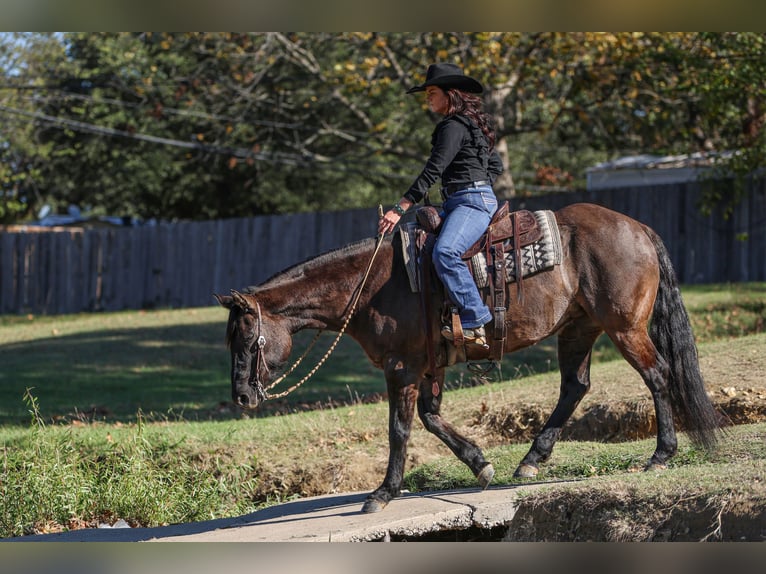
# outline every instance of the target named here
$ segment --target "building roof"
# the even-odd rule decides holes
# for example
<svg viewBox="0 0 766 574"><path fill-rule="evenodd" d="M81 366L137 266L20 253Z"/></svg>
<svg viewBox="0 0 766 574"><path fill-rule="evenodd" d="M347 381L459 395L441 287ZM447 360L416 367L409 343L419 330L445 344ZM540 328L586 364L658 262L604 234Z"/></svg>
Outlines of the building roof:
<svg viewBox="0 0 766 574"><path fill-rule="evenodd" d="M657 155L645 154L623 157L606 162L600 163L586 170L586 186L588 190L664 184L696 181L699 175L712 167L717 159L729 156L730 152L719 153L705 152L677 155Z"/></svg>

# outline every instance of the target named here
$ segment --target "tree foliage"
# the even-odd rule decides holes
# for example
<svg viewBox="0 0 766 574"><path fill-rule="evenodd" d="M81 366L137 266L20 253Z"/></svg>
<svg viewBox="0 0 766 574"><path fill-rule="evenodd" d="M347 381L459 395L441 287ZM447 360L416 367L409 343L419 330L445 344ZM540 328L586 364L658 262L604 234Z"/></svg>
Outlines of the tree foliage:
<svg viewBox="0 0 766 574"><path fill-rule="evenodd" d="M259 33L90 33L3 35L0 39L0 71L6 79L0 90L0 218L7 221L30 216L45 202L60 209L71 203L97 212L148 217L201 219L367 206L394 200L410 185L427 155L435 117L426 108L422 97L403 95L406 89L421 81L429 62L454 61L487 86L484 99L498 134L498 147L508 170L497 186L498 194L533 193L548 186L581 186L585 168L596 162L633 153L731 152L724 168L744 174L764 165L764 33Z"/></svg>

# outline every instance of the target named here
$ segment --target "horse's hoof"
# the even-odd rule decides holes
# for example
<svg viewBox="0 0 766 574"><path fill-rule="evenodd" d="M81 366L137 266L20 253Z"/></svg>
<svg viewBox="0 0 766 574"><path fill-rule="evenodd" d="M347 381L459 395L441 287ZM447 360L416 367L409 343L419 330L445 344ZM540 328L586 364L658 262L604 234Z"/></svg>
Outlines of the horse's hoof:
<svg viewBox="0 0 766 574"><path fill-rule="evenodd" d="M532 478L536 477L539 471L537 467L527 464L520 464L515 471L513 476L516 478Z"/></svg>
<svg viewBox="0 0 766 574"><path fill-rule="evenodd" d="M386 507L387 503L379 500L373 499L367 499L364 504L362 508L362 513L374 513L379 512Z"/></svg>
<svg viewBox="0 0 766 574"><path fill-rule="evenodd" d="M495 472L492 464L487 464L480 472L477 477L479 484L482 489L486 489L491 482L494 476Z"/></svg>
<svg viewBox="0 0 766 574"><path fill-rule="evenodd" d="M662 463L655 462L651 460L644 466L644 471L658 471L665 470L668 468L666 464Z"/></svg>

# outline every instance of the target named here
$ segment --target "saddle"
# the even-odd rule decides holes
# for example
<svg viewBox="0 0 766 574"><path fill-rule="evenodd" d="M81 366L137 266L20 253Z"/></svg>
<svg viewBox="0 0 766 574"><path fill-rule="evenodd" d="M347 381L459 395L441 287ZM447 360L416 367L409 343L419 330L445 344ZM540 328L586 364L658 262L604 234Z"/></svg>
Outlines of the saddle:
<svg viewBox="0 0 766 574"><path fill-rule="evenodd" d="M539 241L543 233L533 213L527 210L521 210L510 213L508 201L501 204L491 220L487 229L483 236L460 257L464 260L468 260L481 251L492 245L512 241L515 247L521 248ZM442 220L437 209L432 206L424 206L417 209L415 216L418 224L425 232L438 235L442 224Z"/></svg>
<svg viewBox="0 0 766 574"><path fill-rule="evenodd" d="M485 253L488 271L491 276L487 301L493 313L493 326L491 334L488 358L493 361L501 360L506 337L505 326L506 302L506 248L513 254L516 270L521 269L521 249L540 240L543 235L543 231L533 213L525 210L511 212L507 201L499 206L483 236L460 257L466 261L481 252ZM426 317L430 317L430 291L431 257L433 245L443 223L436 207L428 205L418 208L415 215L418 226L416 245L421 259L420 271L422 287L421 295ZM456 307L448 302L449 314L443 313L451 321L454 338L453 344L460 349L464 344L462 329ZM518 302L523 302L523 290L522 273L517 272L516 277ZM426 320L427 337L431 348L432 334L430 321ZM429 360L434 366L435 362L432 348L428 349Z"/></svg>

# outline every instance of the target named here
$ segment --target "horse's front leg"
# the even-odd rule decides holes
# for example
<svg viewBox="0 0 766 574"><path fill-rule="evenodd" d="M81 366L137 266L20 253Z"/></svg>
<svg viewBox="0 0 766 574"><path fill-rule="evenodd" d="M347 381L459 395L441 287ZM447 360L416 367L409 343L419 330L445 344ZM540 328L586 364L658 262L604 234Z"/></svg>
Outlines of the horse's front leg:
<svg viewBox="0 0 766 574"><path fill-rule="evenodd" d="M368 513L380 511L394 498L400 494L406 458L407 443L410 435L414 414L415 407L418 397L418 383L422 375L409 369L401 359L393 358L388 360L384 368L389 398L389 457L386 475L381 485L369 495L361 511Z"/></svg>
<svg viewBox="0 0 766 574"><path fill-rule="evenodd" d="M487 488L494 475L494 467L486 461L481 450L474 442L463 436L451 425L443 419L440 413L440 406L443 395L444 377L444 368L437 370L433 378L426 378L421 384L421 389L418 401L418 413L426 429L441 439L461 461L466 464L477 478L481 488Z"/></svg>

